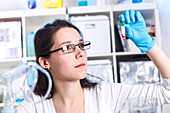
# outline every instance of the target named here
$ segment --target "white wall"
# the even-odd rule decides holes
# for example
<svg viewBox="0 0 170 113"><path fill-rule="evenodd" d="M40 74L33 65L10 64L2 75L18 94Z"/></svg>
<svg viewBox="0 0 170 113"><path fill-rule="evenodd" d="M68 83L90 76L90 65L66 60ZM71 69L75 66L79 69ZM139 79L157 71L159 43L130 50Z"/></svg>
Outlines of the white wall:
<svg viewBox="0 0 170 113"><path fill-rule="evenodd" d="M170 59L170 6L169 8L170 4L170 0L157 0L159 12L160 22L161 26L162 42L162 47L164 51L168 56Z"/></svg>
<svg viewBox="0 0 170 113"><path fill-rule="evenodd" d="M0 0L0 11L9 10L16 10L25 9L26 3L25 5L26 1L27 0Z"/></svg>

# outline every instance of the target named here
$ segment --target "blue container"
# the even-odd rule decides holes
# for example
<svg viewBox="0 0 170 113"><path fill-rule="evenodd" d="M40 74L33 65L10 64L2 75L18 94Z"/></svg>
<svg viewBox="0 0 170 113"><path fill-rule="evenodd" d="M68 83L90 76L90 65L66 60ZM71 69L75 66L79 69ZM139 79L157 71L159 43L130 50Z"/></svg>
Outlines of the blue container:
<svg viewBox="0 0 170 113"><path fill-rule="evenodd" d="M32 9L36 8L36 0L28 0L28 8Z"/></svg>
<svg viewBox="0 0 170 113"><path fill-rule="evenodd" d="M78 0L78 6L87 6L87 0Z"/></svg>
<svg viewBox="0 0 170 113"><path fill-rule="evenodd" d="M141 0L132 0L132 3L141 3L143 1Z"/></svg>

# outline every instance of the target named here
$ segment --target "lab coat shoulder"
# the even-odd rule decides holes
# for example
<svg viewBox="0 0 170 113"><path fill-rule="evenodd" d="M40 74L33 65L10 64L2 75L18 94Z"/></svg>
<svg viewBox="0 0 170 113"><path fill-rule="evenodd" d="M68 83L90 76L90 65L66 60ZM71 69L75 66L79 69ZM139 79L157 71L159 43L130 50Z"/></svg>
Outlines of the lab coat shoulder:
<svg viewBox="0 0 170 113"><path fill-rule="evenodd" d="M20 103L17 107L17 113L37 113L35 112L36 110L36 105L35 104L31 104L28 100L24 99L24 101ZM33 94L32 96L31 94L31 98L30 96L29 100L34 101L34 100L38 100L40 97Z"/></svg>
<svg viewBox="0 0 170 113"><path fill-rule="evenodd" d="M45 113L49 112L51 113L55 113L55 110L53 104L52 99L48 99L44 100L41 102L35 104L31 104L30 102L25 99L24 101L17 106L17 113ZM33 95L32 93L31 98L28 99L35 102L37 102L41 100L41 97L34 94Z"/></svg>

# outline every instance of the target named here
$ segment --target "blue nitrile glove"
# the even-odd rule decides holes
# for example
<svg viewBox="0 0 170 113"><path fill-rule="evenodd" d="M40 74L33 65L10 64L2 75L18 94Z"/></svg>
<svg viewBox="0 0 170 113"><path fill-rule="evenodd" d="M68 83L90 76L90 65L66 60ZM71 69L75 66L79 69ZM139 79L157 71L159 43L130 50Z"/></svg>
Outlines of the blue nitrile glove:
<svg viewBox="0 0 170 113"><path fill-rule="evenodd" d="M148 34L145 23L144 19L139 11L130 10L128 11L124 11L124 14L121 14L119 17L120 21L125 21L125 26L126 36L131 39L140 50L143 54L144 53L148 51L154 46L156 41L155 38L153 38Z"/></svg>

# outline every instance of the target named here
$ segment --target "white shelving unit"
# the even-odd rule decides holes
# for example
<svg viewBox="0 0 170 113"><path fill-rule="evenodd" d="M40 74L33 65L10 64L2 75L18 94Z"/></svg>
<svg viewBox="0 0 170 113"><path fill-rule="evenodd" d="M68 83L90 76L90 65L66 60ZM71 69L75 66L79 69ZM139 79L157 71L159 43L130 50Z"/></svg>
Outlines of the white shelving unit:
<svg viewBox="0 0 170 113"><path fill-rule="evenodd" d="M140 11L144 17L147 24L150 24L155 25L156 33L155 33L157 40L158 45L161 47L161 37L159 19L158 12L156 2L147 2L149 3L145 3L127 4L120 4L104 6L90 6L78 7L74 7L68 8L68 14L69 18L72 16L76 16L95 15L105 15L109 17L111 33L111 38L112 52L107 54L89 54L88 57L89 61L91 59L109 59L112 61L113 65L114 80L115 82L119 82L118 79L118 62L118 57L133 55L143 55L139 52L121 52L116 50L115 30L115 27L114 27L119 19L119 15L123 13L123 11L132 9Z"/></svg>
<svg viewBox="0 0 170 113"><path fill-rule="evenodd" d="M35 32L44 25L48 22L51 22L57 18L62 19L66 19L66 8L56 8L52 9L38 9L34 10L20 11L6 11L0 12L1 18L0 16L0 21L21 21L22 25L22 47L23 45L22 54L23 56L20 58L1 59L0 60L0 73L2 73L10 68L12 68L20 64L22 63L20 62L26 62L32 60L34 61L36 59L33 57L27 57L26 54L26 37L31 31Z"/></svg>
<svg viewBox="0 0 170 113"><path fill-rule="evenodd" d="M66 19L68 20L71 16L94 15L101 15L99 14L105 15L109 17L111 33L111 39L112 51L111 53L103 54L104 53L96 54L89 54L88 57L90 59L100 58L101 59L107 58L112 60L113 64L114 80L116 82L118 82L117 74L118 76L117 67L117 57L119 56L132 55L139 54L141 53L131 52L122 52L116 51L115 30L114 26L115 26L117 21L119 21L118 16L125 10L127 10L132 9L141 11L146 21L146 23L150 23L156 26L156 34L157 42L161 48L161 37L159 20L156 2L148 2L150 3L146 3L126 4L120 4L101 6L84 6L80 7L76 6L67 8L61 8L43 9L39 9L23 11L8 11L0 12L1 18L0 16L0 20L11 19L20 19L22 22L22 33L23 43L22 41L23 47L23 56L22 58L4 59L0 59L0 67L3 67L5 63L9 64L13 64L15 61L15 64L20 64L21 62L34 61L35 61L35 57L26 57L26 37L31 31L35 32L44 25L49 22L51 22L56 19ZM9 66L11 65L8 65L8 66L4 68L10 68L14 66L16 65Z"/></svg>
<svg viewBox="0 0 170 113"><path fill-rule="evenodd" d="M23 43L22 41L23 47L23 57L21 58L5 59L0 59L0 71L1 73L10 68L14 67L18 65L22 62L32 61L36 61L34 57L27 57L26 54L26 37L31 31L36 32L38 29L43 27L46 23L51 22L56 19L66 19L68 20L71 16L88 15L101 15L99 14L105 15L109 17L110 25L111 37L111 48L112 52L110 53L105 54L101 53L99 54L89 54L88 56L88 60L95 59L109 59L112 61L113 67L113 74L114 82L118 83L118 72L117 67L118 57L133 55L142 55L141 53L137 52L121 52L116 50L115 30L114 26L115 26L117 21L119 21L118 16L126 10L132 9L141 11L146 21L146 23L150 23L154 25L156 29L156 33L155 33L158 45L161 47L161 37L159 19L158 12L156 4L156 2L151 2L153 3L146 3L126 4L120 4L101 6L88 6L78 7L78 6L66 8L61 8L45 9L41 9L22 11L10 11L0 12L1 18L0 16L0 20L10 19L14 19L18 18L21 19L22 25L22 33ZM4 105L0 104L0 107Z"/></svg>

